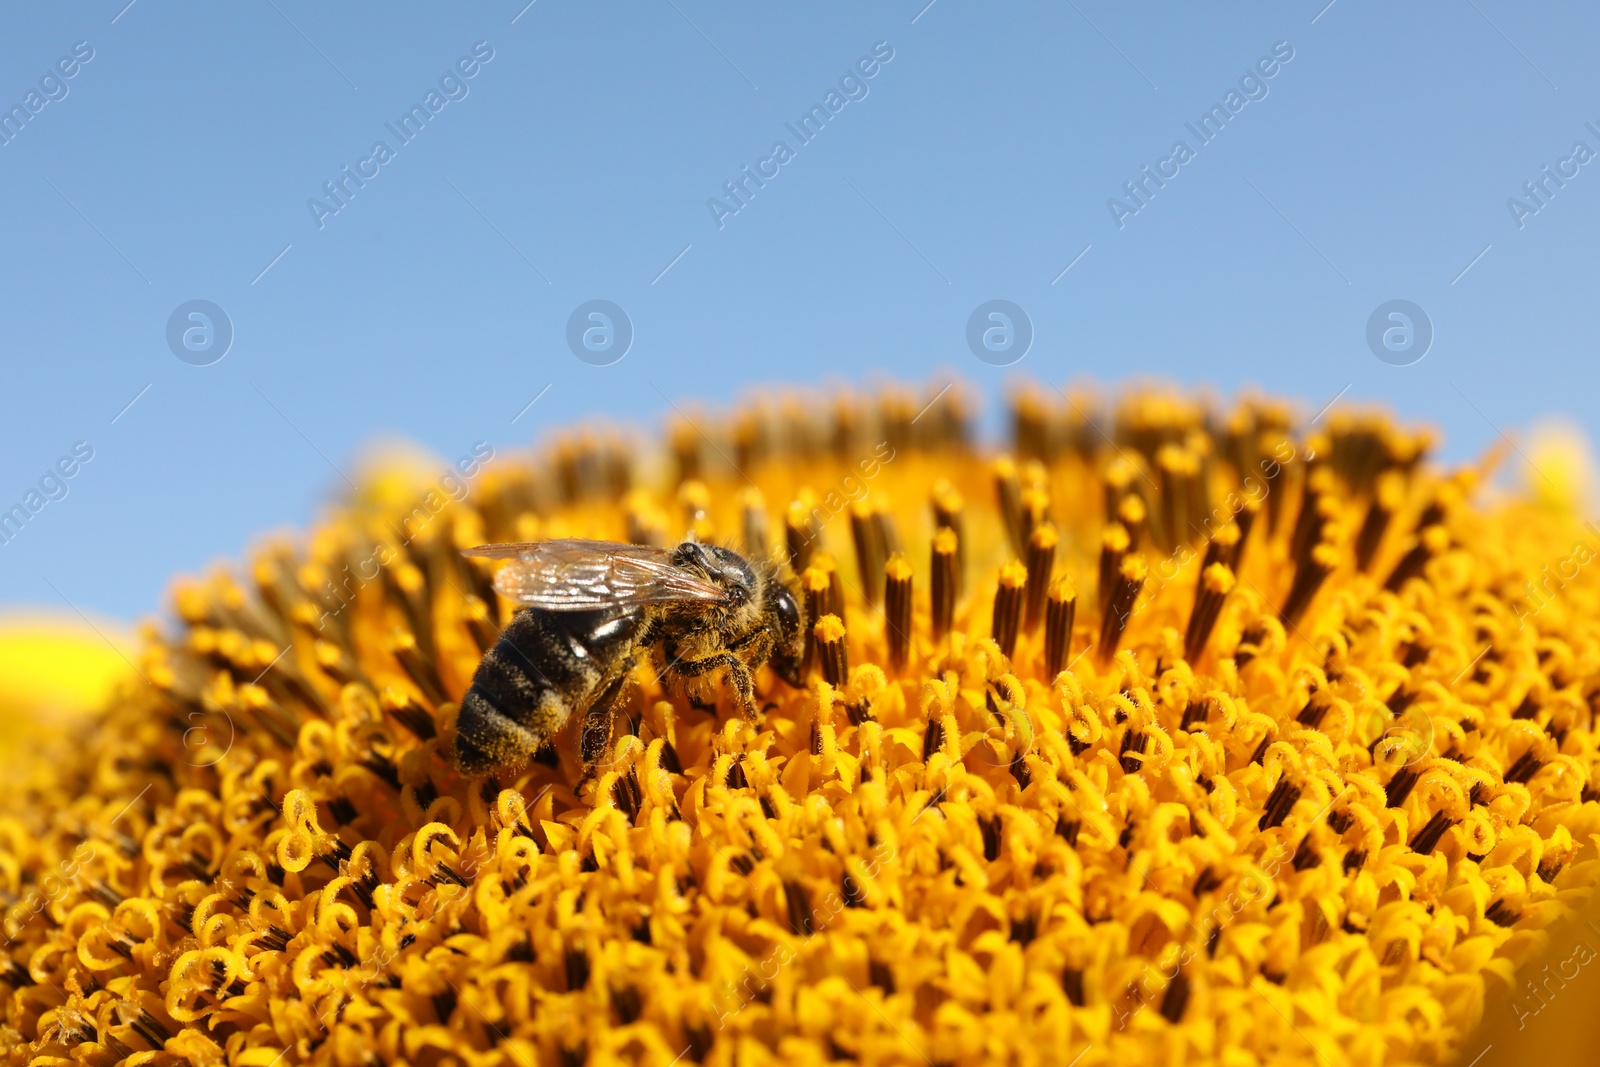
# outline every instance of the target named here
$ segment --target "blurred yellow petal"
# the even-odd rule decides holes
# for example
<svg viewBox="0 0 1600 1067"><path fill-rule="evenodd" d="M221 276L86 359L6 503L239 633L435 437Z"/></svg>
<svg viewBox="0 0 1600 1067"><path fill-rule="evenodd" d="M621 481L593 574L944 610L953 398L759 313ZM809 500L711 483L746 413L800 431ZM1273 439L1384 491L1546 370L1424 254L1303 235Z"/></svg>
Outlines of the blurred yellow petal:
<svg viewBox="0 0 1600 1067"><path fill-rule="evenodd" d="M1527 490L1538 503L1565 511L1593 514L1596 502L1596 461L1593 446L1584 430L1568 419L1546 417L1534 423L1523 446L1529 463L1523 465L1523 481Z"/></svg>
<svg viewBox="0 0 1600 1067"><path fill-rule="evenodd" d="M100 618L91 625L76 615L15 609L0 615L0 778L20 787L26 783L47 782L54 777L53 762L68 757L83 732L91 729L118 685L135 674L130 664L134 639L121 624Z"/></svg>
<svg viewBox="0 0 1600 1067"><path fill-rule="evenodd" d="M132 675L133 635L121 624L101 619L89 624L77 616L42 611L12 610L0 615L0 729L1 739L32 719L70 717L102 707L118 681Z"/></svg>

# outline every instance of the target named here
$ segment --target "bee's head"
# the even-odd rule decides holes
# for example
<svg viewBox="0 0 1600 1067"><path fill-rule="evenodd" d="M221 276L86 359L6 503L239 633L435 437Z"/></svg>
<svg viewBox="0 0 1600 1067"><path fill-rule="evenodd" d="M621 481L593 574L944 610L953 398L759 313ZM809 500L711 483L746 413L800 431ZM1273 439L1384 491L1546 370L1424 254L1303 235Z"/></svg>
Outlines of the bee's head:
<svg viewBox="0 0 1600 1067"><path fill-rule="evenodd" d="M719 610L738 628L764 624L773 628L774 643L769 662L780 678L795 688L802 688L801 663L804 647L803 614L793 594L776 575L764 570L759 574L744 557L727 548L687 541L675 550L673 564L701 575L721 586L728 596L728 603Z"/></svg>

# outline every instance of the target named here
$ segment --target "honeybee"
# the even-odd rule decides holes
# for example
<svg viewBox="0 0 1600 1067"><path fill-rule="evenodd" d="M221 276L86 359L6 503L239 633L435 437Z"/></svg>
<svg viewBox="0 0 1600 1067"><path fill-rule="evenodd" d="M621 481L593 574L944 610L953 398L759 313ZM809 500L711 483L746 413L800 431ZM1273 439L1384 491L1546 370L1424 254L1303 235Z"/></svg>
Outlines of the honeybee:
<svg viewBox="0 0 1600 1067"><path fill-rule="evenodd" d="M524 762L573 716L581 716L580 752L587 781L610 739L612 715L640 653L649 649L662 682L682 681L694 696L713 671L723 671L734 690L742 714L757 717L753 672L766 662L791 686L801 686L802 616L795 598L770 565L754 564L727 548L688 541L672 549L594 540L562 539L539 542L486 545L464 551L468 557L511 561L493 577L497 592L523 606L481 661L460 708L453 754L459 770L470 775Z"/></svg>

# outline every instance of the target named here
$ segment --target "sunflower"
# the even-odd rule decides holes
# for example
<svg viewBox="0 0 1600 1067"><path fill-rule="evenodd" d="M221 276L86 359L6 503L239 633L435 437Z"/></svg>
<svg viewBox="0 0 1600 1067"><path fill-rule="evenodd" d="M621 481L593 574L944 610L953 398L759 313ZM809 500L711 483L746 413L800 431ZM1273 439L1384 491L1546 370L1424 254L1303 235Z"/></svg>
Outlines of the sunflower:
<svg viewBox="0 0 1600 1067"><path fill-rule="evenodd" d="M59 756L9 776L0 799L0 1056L12 1064L811 1064L1390 1064L1443 1062L1571 1014L1561 993L1591 956L1578 915L1599 872L1594 712L1600 707L1600 532L1584 524L1567 477L1521 496L1495 496L1489 460L1449 470L1432 462L1432 434L1344 406L1301 426L1290 404L1248 395L1221 409L1186 393L1142 386L1112 398L1024 385L1010 398L1011 440L995 451L974 440L972 393L893 386L872 394L785 392L672 424L661 449L590 428L435 485L412 456L367 470L358 491L304 538L265 542L247 563L177 584L172 626L148 628L113 697ZM459 699L515 609L464 547L565 536L666 544L690 537L773 560L807 612L803 688L758 673L759 719L744 719L724 685L689 697L638 666L594 776L583 775L573 723L522 768L469 778L450 762Z"/></svg>

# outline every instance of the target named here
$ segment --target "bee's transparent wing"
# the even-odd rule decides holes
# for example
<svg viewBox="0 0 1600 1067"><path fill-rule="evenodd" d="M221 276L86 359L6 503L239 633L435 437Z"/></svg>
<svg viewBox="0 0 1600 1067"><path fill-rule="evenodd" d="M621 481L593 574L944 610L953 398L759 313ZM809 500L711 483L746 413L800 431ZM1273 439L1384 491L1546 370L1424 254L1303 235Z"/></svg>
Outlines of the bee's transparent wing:
<svg viewBox="0 0 1600 1067"><path fill-rule="evenodd" d="M538 542L491 544L463 551L464 556L511 561L496 573L493 584L500 594L523 605L553 611L578 611L690 601L714 605L726 599L721 587L671 563L671 550L639 545L579 539L562 539Z"/></svg>

